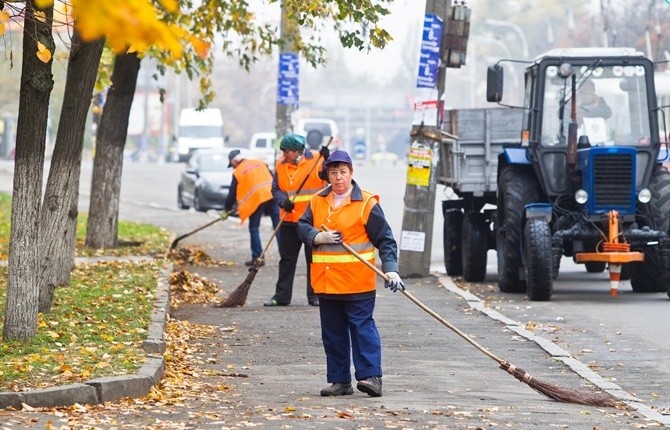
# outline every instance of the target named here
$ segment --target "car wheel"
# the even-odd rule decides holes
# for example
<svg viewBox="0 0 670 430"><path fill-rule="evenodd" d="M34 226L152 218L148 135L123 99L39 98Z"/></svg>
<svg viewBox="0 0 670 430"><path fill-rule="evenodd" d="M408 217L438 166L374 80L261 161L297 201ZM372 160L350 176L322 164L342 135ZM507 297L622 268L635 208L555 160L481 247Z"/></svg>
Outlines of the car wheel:
<svg viewBox="0 0 670 430"><path fill-rule="evenodd" d="M183 191L181 183L180 185L179 183L178 187L177 204L179 209L189 209L189 206L184 203L183 198Z"/></svg>
<svg viewBox="0 0 670 430"><path fill-rule="evenodd" d="M201 201L200 194L197 189L194 194L194 200L193 204L194 208L197 211L204 212L208 209L207 208L203 206Z"/></svg>

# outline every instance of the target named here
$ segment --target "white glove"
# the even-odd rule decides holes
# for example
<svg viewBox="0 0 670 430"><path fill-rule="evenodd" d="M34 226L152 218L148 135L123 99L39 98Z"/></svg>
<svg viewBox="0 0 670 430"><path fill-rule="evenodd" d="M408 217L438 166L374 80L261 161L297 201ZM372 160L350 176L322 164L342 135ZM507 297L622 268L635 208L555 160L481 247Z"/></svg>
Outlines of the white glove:
<svg viewBox="0 0 670 430"><path fill-rule="evenodd" d="M387 279L385 282L385 288L390 288L392 292L396 293L399 289L401 290L405 290L405 287L398 273L396 272L386 272L385 275Z"/></svg>
<svg viewBox="0 0 670 430"><path fill-rule="evenodd" d="M341 232L337 231L323 231L318 233L314 238L314 245L329 244L338 244L342 243L342 236Z"/></svg>

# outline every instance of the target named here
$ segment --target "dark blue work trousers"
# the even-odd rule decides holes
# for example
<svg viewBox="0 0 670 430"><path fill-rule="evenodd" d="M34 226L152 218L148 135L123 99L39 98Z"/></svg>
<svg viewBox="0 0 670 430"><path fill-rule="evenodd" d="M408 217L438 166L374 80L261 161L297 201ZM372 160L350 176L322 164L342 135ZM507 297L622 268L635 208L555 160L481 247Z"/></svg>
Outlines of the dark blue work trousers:
<svg viewBox="0 0 670 430"><path fill-rule="evenodd" d="M290 223L284 222L279 230L282 239L278 241L280 257L278 279L276 285L276 290L273 299L282 304L290 304L291 302L296 267L301 248L304 245L298 236L296 223ZM306 244L304 252L307 270L306 279L306 292L307 298L310 303L316 298L310 282L310 265L312 261L312 247Z"/></svg>
<svg viewBox="0 0 670 430"><path fill-rule="evenodd" d="M276 228L279 222L279 206L271 199L261 204L256 210L248 219L249 223L248 227L250 235L252 260L259 258L263 251L263 247L261 242L259 229L262 215L267 215L271 217L273 228ZM277 241L279 238L279 233L277 236Z"/></svg>
<svg viewBox="0 0 670 430"><path fill-rule="evenodd" d="M381 357L381 340L373 316L375 297L358 300L344 300L320 297L320 312L322 339L327 360L327 383L347 383L352 381L350 366L352 356L355 370L355 379L360 380L373 376L382 376Z"/></svg>

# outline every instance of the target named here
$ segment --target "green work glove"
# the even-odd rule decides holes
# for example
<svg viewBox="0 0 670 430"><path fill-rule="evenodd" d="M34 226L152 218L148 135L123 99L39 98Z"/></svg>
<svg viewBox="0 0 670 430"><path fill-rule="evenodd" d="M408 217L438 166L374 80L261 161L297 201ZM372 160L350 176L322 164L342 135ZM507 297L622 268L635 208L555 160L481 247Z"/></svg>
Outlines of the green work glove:
<svg viewBox="0 0 670 430"><path fill-rule="evenodd" d="M222 210L219 215L221 220L223 221L227 220L230 214L229 213L227 210Z"/></svg>

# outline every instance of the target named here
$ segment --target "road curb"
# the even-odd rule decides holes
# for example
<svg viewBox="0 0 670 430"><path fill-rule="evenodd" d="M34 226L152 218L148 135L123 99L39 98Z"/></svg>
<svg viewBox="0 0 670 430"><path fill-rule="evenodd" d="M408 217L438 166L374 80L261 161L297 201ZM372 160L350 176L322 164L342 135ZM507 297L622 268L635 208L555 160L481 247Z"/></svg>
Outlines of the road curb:
<svg viewBox="0 0 670 430"><path fill-rule="evenodd" d="M9 407L16 409L22 409L24 404L34 407L59 407L80 404L94 405L127 397L142 397L149 393L152 387L158 384L165 373L165 362L162 354L166 349L164 334L170 311L169 298L169 287L168 276L173 270L173 265L169 264L159 275L157 282L155 298L147 336L142 345L143 350L148 354L145 362L136 373L132 374L103 377L90 380L84 382L21 392L0 392L0 409L5 409Z"/></svg>

